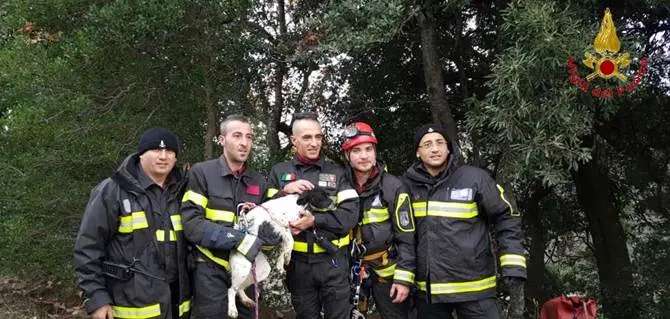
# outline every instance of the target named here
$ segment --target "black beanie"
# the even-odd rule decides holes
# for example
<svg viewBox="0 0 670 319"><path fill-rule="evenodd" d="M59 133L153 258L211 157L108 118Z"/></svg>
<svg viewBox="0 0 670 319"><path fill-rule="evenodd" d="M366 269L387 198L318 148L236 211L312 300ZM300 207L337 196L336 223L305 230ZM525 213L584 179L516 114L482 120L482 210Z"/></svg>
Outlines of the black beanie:
<svg viewBox="0 0 670 319"><path fill-rule="evenodd" d="M145 131L139 140L138 151L140 155L149 150L156 149L166 149L174 151L176 153L178 153L178 144L177 137L171 132L164 128L158 128L154 127L156 128L151 128Z"/></svg>
<svg viewBox="0 0 670 319"><path fill-rule="evenodd" d="M414 135L414 140L415 150L417 150L420 142L423 136L429 133L439 133L444 137L448 144L450 151L451 149L451 144L445 131L443 127L438 124L430 123L431 124L426 124L417 129Z"/></svg>

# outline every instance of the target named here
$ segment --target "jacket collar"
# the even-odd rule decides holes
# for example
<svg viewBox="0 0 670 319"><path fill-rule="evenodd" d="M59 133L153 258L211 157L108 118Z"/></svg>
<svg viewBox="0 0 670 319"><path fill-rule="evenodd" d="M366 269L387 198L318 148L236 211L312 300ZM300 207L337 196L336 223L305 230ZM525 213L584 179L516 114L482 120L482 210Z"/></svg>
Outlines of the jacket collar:
<svg viewBox="0 0 670 319"><path fill-rule="evenodd" d="M142 182L140 175L145 175L141 170L139 162L139 153L133 153L125 158L112 176L112 179L123 189L129 192L138 193L145 193L146 188L152 184L155 184L149 178L145 176L150 182ZM168 187L172 188L173 184L178 184L179 188L183 187L185 181L182 177L176 165L170 173L167 179L168 183Z"/></svg>
<svg viewBox="0 0 670 319"><path fill-rule="evenodd" d="M324 162L323 158L321 157L312 164L310 165L305 163L298 159L297 155L293 158L292 162L294 167L298 167L302 166L306 167L311 166L316 166L320 168L323 168Z"/></svg>
<svg viewBox="0 0 670 319"><path fill-rule="evenodd" d="M348 162L346 165L346 172L350 180L353 184L360 196L365 196L376 192L380 187L383 174L385 174L386 170L386 166L384 162L380 160L377 160L377 164L372 168L378 172L375 174L373 173L363 185L363 189L359 189L358 184L356 180L354 171Z"/></svg>
<svg viewBox="0 0 670 319"><path fill-rule="evenodd" d="M247 175L247 171L246 162L243 166L241 171L236 173L231 170L226 161L223 155L218 158L218 163L220 167L220 173L222 177L224 177L228 175L232 175L236 177L246 176Z"/></svg>

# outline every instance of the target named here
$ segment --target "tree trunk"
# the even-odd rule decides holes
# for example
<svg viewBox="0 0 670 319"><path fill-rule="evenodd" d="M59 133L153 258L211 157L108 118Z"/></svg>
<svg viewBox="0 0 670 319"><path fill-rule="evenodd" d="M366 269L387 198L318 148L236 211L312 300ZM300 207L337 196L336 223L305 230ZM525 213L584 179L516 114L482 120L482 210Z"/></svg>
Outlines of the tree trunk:
<svg viewBox="0 0 670 319"><path fill-rule="evenodd" d="M608 319L624 319L638 318L638 312L633 283L632 265L628 252L625 232L621 224L615 201L614 186L608 175L606 167L601 166L599 151L597 144L594 148L592 160L579 166L578 170L573 175L579 202L587 217L594 245L604 312Z"/></svg>
<svg viewBox="0 0 670 319"><path fill-rule="evenodd" d="M421 40L422 62L424 74L424 79L430 103L432 119L446 128L449 140L456 145L458 145L458 130L447 100L444 83L442 75L442 65L436 48L435 19L433 14L434 6L432 0L425 0L423 4L423 9L418 14L418 20L421 32Z"/></svg>
<svg viewBox="0 0 670 319"><path fill-rule="evenodd" d="M535 190L530 197L521 205L524 210L524 217L528 226L529 234L531 240L528 267L528 281L526 285L526 291L527 301L533 301L526 308L535 311L535 305L540 305L548 299L544 292L545 282L545 268L544 257L546 241L545 236L545 229L542 222L543 216L540 206L540 202L550 193L549 189L541 186L541 182L537 182Z"/></svg>
<svg viewBox="0 0 670 319"><path fill-rule="evenodd" d="M273 86L274 104L269 111L267 137L266 135L269 150L272 157L280 156L281 147L278 134L281 117L284 107L283 84L284 78L287 72L287 66L284 58L280 58L277 63L277 69L274 77ZM283 0L278 0L277 17L277 21L279 29L277 39L277 47L282 47L282 44L285 40L285 36L287 31L285 13L285 4Z"/></svg>
<svg viewBox="0 0 670 319"><path fill-rule="evenodd" d="M214 158L214 145L213 140L216 135L217 128L216 107L213 96L214 92L213 84L208 66L203 68L204 84L204 94L205 92L204 100L206 111L207 120L206 121L206 132L204 138L204 155L205 159L210 159Z"/></svg>

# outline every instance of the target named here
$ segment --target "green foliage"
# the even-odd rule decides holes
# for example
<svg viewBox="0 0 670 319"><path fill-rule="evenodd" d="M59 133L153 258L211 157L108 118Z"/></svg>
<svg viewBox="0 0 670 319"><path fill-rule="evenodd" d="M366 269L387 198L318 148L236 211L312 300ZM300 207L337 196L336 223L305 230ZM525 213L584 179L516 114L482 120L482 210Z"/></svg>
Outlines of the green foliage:
<svg viewBox="0 0 670 319"><path fill-rule="evenodd" d="M370 1L345 0L330 2L323 19L329 45L334 47L334 51L343 52L358 52L367 50L370 46L388 41L398 33L407 21L413 18L414 12L410 5L405 1L401 0L385 1L381 0Z"/></svg>
<svg viewBox="0 0 670 319"><path fill-rule="evenodd" d="M483 100L472 100L472 109L468 114L467 122L469 129L484 140L478 142L493 146L490 150L495 154L501 154L502 159L498 168L502 175L513 180L524 178L539 178L547 184L553 185L566 181L570 169L575 168L577 164L590 158L590 151L582 146L582 138L591 132L594 116L592 110L578 98L578 90L568 82L565 64L567 58L583 51L584 44L589 42L589 34L582 30L589 30L576 16L575 9L570 7L560 8L554 2L538 1L512 2L503 12L502 38L509 43L498 57L491 77L487 85L491 90Z"/></svg>
<svg viewBox="0 0 670 319"><path fill-rule="evenodd" d="M437 41L448 102L460 130L468 161L492 170L498 179L512 181L521 205L537 191L538 180L552 186L540 204L540 218L549 256L543 287L545 296L577 290L598 297L599 285L587 220L578 202L569 174L591 157L590 136L596 136L610 177L635 264L636 287L648 317L657 317L670 311L664 297L668 293L667 208L669 144L667 84L667 40L649 40L653 31L667 29L667 17L661 3L641 1L612 5L623 50L651 57L650 74L638 93L608 102L594 101L569 83L565 62L572 55L579 61L594 39L603 9L599 3L588 1L437 2L425 8L426 1L286 1L286 30L282 31L275 2L230 0L47 1L31 4L17 0L0 1L0 177L0 242L0 273L72 279L71 247L90 188L112 172L125 155L133 152L139 134L148 126L166 126L179 135L182 147L179 162L203 161L205 146L214 146L216 156L221 149L205 137L210 114L215 121L232 112L250 115L255 125L256 146L249 167L263 172L290 155L287 148L274 151L262 137L276 124L286 124L294 110L319 110L327 121L329 157L341 154L337 137L341 124L364 120L376 129L379 157L387 162L390 172L400 175L414 160L413 130L432 119L422 70L422 52L417 15L422 12L435 15ZM278 290L267 301L285 304L283 290ZM280 106L282 123L273 123L269 113ZM33 34L22 29L26 22L33 23ZM589 71L580 66L581 75Z"/></svg>
<svg viewBox="0 0 670 319"><path fill-rule="evenodd" d="M101 4L80 6L61 1L30 7L20 2L11 2L12 14L3 16L1 29L17 30L24 21L32 21L35 30L56 30L59 34L55 41L31 42L28 34L10 31L7 39L0 48L0 108L3 112L0 118L0 170L4 178L0 181L3 191L0 199L4 220L2 226L13 231L2 234L13 238L0 267L0 273L19 273L23 271L71 279L71 248L81 214L91 188L98 182L111 174L123 157L134 151L138 135L146 128L152 126L166 126L177 133L184 147L179 160L191 162L202 159L202 146L204 108L193 108L202 102L201 85L192 82L193 77L201 77L203 66L190 61L209 52L208 59L214 60L212 49L193 50L181 41L185 39L179 32L187 22L195 29L200 20L188 21L200 3L143 1L142 5L123 1ZM222 9L217 4L207 8L213 12Z"/></svg>

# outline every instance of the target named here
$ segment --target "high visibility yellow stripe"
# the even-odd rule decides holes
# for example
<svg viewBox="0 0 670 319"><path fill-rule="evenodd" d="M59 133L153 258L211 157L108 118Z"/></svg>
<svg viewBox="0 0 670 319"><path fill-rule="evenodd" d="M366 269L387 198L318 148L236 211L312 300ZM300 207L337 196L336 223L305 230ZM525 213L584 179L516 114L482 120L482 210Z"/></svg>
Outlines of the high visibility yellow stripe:
<svg viewBox="0 0 670 319"><path fill-rule="evenodd" d="M190 305L191 303L189 299L185 299L179 306L179 317L181 317L186 314L190 311Z"/></svg>
<svg viewBox="0 0 670 319"><path fill-rule="evenodd" d="M148 222L144 211L140 211L136 212L132 212L130 216L124 216L120 217L120 219L118 231L121 233L130 233L136 230L141 229L148 228Z"/></svg>
<svg viewBox="0 0 670 319"><path fill-rule="evenodd" d="M412 204L414 211L414 217L421 217L432 216L441 217L462 218L466 219L478 216L477 204L473 202L471 203L445 202L439 201L429 201L427 202L417 202Z"/></svg>
<svg viewBox="0 0 670 319"><path fill-rule="evenodd" d="M412 205L414 212L414 216L417 217L424 217L426 216L426 212L427 202L413 202Z"/></svg>
<svg viewBox="0 0 670 319"><path fill-rule="evenodd" d="M156 230L156 235L157 241L165 241L165 237L166 231L164 230L158 229L160 230ZM167 232L169 235L169 241L176 241L177 239L176 232L171 230Z"/></svg>
<svg viewBox="0 0 670 319"><path fill-rule="evenodd" d="M298 241L294 241L293 250L299 252L308 253L308 243ZM350 239L349 235L347 235L339 239L334 240L330 241L335 245L340 248L345 246L350 243ZM313 253L322 253L327 251L316 243L313 246Z"/></svg>
<svg viewBox="0 0 670 319"><path fill-rule="evenodd" d="M388 220L390 217L389 213L387 208L374 208L363 212L363 215L362 224L378 223L381 222Z"/></svg>
<svg viewBox="0 0 670 319"><path fill-rule="evenodd" d="M208 201L207 197L204 196L198 193L191 190L188 190L184 195L182 202L190 201L197 205L201 206L202 208L206 208Z"/></svg>
<svg viewBox="0 0 670 319"><path fill-rule="evenodd" d="M396 270L396 264L393 264L389 266L384 268L378 269L373 269L374 272L380 277L390 277L394 275L394 271Z"/></svg>
<svg viewBox="0 0 670 319"><path fill-rule="evenodd" d="M275 188L268 188L268 190L266 192L266 197L270 198L272 197L279 192L279 190Z"/></svg>
<svg viewBox="0 0 670 319"><path fill-rule="evenodd" d="M452 294L470 292L480 291L495 287L496 285L496 276L492 276L480 280L474 281L465 282L443 283L431 283L431 295L442 294ZM426 291L426 281L418 281L417 284L420 290Z"/></svg>
<svg viewBox="0 0 670 319"><path fill-rule="evenodd" d="M245 234L244 238L238 246L237 250L243 254L246 255L251 247L252 247L256 239L256 236L249 234Z"/></svg>
<svg viewBox="0 0 670 319"><path fill-rule="evenodd" d="M112 306L112 311L114 318L138 319L149 318L157 317L161 315L160 304L156 304L145 307L132 307Z"/></svg>
<svg viewBox="0 0 670 319"><path fill-rule="evenodd" d="M496 186L499 191L500 196L503 201L507 204L510 210L510 215L513 216L520 216L520 212L515 212L511 204L504 196L504 190L501 185L497 184L496 185Z"/></svg>
<svg viewBox="0 0 670 319"><path fill-rule="evenodd" d="M235 217L235 213L229 211L206 208L205 211L205 218L210 220L217 221L234 222Z"/></svg>
<svg viewBox="0 0 670 319"><path fill-rule="evenodd" d="M353 189L347 189L337 193L336 202L339 206L340 203L350 199L358 198L358 193Z"/></svg>
<svg viewBox="0 0 670 319"><path fill-rule="evenodd" d="M176 215L172 215L170 216L174 231L182 231L183 229L182 220L181 215L177 214Z"/></svg>
<svg viewBox="0 0 670 319"><path fill-rule="evenodd" d="M397 268L396 267L394 274L394 280L400 280L411 284L414 283L415 276L413 272L408 271Z"/></svg>
<svg viewBox="0 0 670 319"><path fill-rule="evenodd" d="M227 260L214 256L212 252L209 249L196 245L196 248L199 250L207 257L211 260L218 264L222 266L227 270L229 270L229 264Z"/></svg>
<svg viewBox="0 0 670 319"><path fill-rule="evenodd" d="M526 260L525 256L521 255L511 254L507 254L500 256L500 260L501 266L507 266L512 265L517 266L526 267Z"/></svg>

